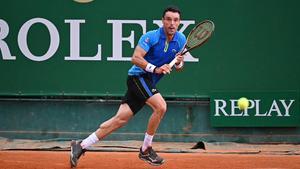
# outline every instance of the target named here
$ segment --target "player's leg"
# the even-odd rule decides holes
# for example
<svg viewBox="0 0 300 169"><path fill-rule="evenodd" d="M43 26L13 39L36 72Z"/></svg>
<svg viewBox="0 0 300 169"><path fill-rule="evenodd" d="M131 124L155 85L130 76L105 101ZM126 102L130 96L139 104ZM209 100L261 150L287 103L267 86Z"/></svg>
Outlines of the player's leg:
<svg viewBox="0 0 300 169"><path fill-rule="evenodd" d="M147 162L152 165L160 165L164 163L164 159L157 155L155 151L152 148L152 141L154 134L155 136L156 131L159 126L160 122L164 115L166 111L167 107L165 100L163 98L160 93L156 93L156 94L149 98L146 103L153 109L153 112L149 120L147 129L144 140L143 145L140 149L139 158Z"/></svg>
<svg viewBox="0 0 300 169"><path fill-rule="evenodd" d="M149 120L147 129L147 133L150 135L154 135L156 131L159 126L160 122L164 115L167 109L167 105L164 99L159 92L148 99L146 103L153 109L153 112Z"/></svg>
<svg viewBox="0 0 300 169"><path fill-rule="evenodd" d="M85 139L82 141L73 141L71 142L71 146L70 161L71 167L76 167L78 161L80 157L86 150L86 148L97 142L105 137L115 130L123 126L132 118L133 114L133 113L129 107L128 104L124 103L122 104L121 104L118 111L115 116L101 124L98 130L97 130Z"/></svg>
<svg viewBox="0 0 300 169"><path fill-rule="evenodd" d="M98 138L101 139L102 139L108 135L112 132L119 128L123 126L132 118L134 114L131 110L127 103L122 103L124 104L121 104L117 113L115 116L101 124L98 130L95 132Z"/></svg>

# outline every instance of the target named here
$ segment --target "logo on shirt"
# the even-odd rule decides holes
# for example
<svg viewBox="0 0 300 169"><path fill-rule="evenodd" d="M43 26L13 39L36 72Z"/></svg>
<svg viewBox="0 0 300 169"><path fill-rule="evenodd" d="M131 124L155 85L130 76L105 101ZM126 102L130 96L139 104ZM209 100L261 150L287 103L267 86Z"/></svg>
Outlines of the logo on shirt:
<svg viewBox="0 0 300 169"><path fill-rule="evenodd" d="M147 37L145 40L146 43L149 43L150 39Z"/></svg>
<svg viewBox="0 0 300 169"><path fill-rule="evenodd" d="M177 53L176 49L172 49L173 54L174 53Z"/></svg>

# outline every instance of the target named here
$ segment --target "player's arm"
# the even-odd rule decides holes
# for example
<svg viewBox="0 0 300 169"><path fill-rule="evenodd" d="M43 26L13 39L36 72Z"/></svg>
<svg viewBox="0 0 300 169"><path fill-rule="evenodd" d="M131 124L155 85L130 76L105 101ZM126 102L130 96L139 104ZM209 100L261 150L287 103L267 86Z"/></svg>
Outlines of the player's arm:
<svg viewBox="0 0 300 169"><path fill-rule="evenodd" d="M177 55L176 56L177 61L175 63L175 67L176 71L181 71L183 69L184 61L184 55L181 55L180 53Z"/></svg>
<svg viewBox="0 0 300 169"><path fill-rule="evenodd" d="M182 51L185 51L186 37L182 34L179 33L179 35L181 35L179 39L179 45L181 50L180 51L182 52L177 53L175 57L176 57L176 61L174 65L176 70L177 71L181 71L183 69L184 63L184 55L186 55L182 53L185 53Z"/></svg>
<svg viewBox="0 0 300 169"><path fill-rule="evenodd" d="M162 73L167 74L165 73L170 73L171 69L168 64L166 64L160 67L156 67L156 66L148 62L144 59L145 54L146 56L146 51L138 45L137 45L134 51L131 62L137 66L140 67L148 72L160 74Z"/></svg>
<svg viewBox="0 0 300 169"><path fill-rule="evenodd" d="M135 49L132 57L131 62L135 65L142 68L142 69L146 69L148 63L144 58L145 54L146 56L146 51L144 49L137 45Z"/></svg>

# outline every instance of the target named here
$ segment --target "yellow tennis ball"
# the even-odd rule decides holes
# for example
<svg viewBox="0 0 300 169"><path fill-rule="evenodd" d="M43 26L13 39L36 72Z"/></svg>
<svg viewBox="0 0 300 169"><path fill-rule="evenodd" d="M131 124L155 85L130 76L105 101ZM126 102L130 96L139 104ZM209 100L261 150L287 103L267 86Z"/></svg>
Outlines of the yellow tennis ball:
<svg viewBox="0 0 300 169"><path fill-rule="evenodd" d="M249 100L247 98L243 97L239 99L238 102L238 106L240 110L244 110L248 108L249 106Z"/></svg>

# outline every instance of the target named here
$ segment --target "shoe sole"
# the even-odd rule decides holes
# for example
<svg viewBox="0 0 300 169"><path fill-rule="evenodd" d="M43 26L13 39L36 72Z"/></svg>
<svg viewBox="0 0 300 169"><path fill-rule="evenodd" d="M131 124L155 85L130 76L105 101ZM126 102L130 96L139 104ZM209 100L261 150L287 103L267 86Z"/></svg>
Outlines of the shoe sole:
<svg viewBox="0 0 300 169"><path fill-rule="evenodd" d="M143 161L144 161L153 166L158 166L162 165L165 161L164 159L160 164L155 163L151 163L153 162L147 160L143 158L138 157Z"/></svg>
<svg viewBox="0 0 300 169"><path fill-rule="evenodd" d="M73 152L72 154L72 148L76 143L76 141L72 140L70 146L71 150L70 151L70 164L71 168L76 168L77 165L76 162L73 162L72 157Z"/></svg>

